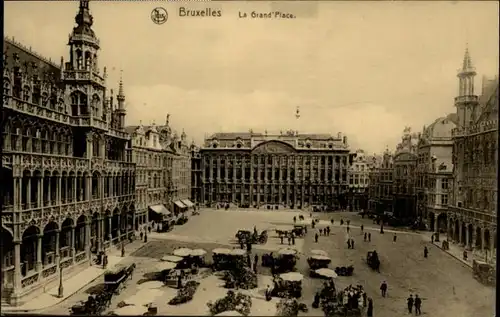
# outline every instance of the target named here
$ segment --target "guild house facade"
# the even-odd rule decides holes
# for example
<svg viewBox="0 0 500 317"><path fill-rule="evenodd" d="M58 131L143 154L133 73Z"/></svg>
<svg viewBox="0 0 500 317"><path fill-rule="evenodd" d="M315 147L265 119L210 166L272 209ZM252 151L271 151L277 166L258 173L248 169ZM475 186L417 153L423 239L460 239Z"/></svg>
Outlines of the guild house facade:
<svg viewBox="0 0 500 317"><path fill-rule="evenodd" d="M251 132L245 133L217 133L206 139L200 150L201 156L202 184L201 198L206 206L213 206L219 203L231 203L243 207L266 208L272 209L285 208L305 208L310 206L335 208L348 205L345 198L348 189L349 151L347 139L340 134L336 137L328 134L300 134L295 131L288 131L275 135Z"/></svg>
<svg viewBox="0 0 500 317"><path fill-rule="evenodd" d="M448 209L448 236L453 240L466 248L484 256L490 261L495 255L495 250L497 246L497 237L498 153L498 77L492 80L483 79L483 87L481 96L475 95L474 79L476 72L472 64L469 52L466 51L461 69L458 74L459 81L459 93L455 100L458 119L457 127L452 131L453 141L453 172L454 180L451 203Z"/></svg>
<svg viewBox="0 0 500 317"><path fill-rule="evenodd" d="M349 209L352 211L357 211L366 210L368 206L368 196L369 174L369 166L367 162L368 157L366 155L364 151L360 149L356 151L350 167L349 174Z"/></svg>
<svg viewBox="0 0 500 317"><path fill-rule="evenodd" d="M56 64L11 39L4 38L3 81L2 182L3 192L1 240L2 256L2 303L21 304L47 287L57 286L61 268L64 278L90 265L91 252L109 248L111 244L126 239L135 220L135 166L131 161L128 135L124 129L126 112L123 85L120 81L117 96L106 89L106 68L102 72L98 66L100 44L92 28L93 19L89 10L89 1L80 1L76 22L68 42L69 62Z"/></svg>
<svg viewBox="0 0 500 317"><path fill-rule="evenodd" d="M186 188L190 189L190 180L180 176L190 175L190 155L186 142L187 135L184 131L179 139L178 135L170 126L170 115L167 115L164 126L153 123L149 125L127 126L127 131L131 134L132 144L132 155L133 161L136 165L136 206L139 222L135 224L137 229L144 224L153 221L157 223L169 222L177 216L186 211L194 205L189 199L190 194Z"/></svg>

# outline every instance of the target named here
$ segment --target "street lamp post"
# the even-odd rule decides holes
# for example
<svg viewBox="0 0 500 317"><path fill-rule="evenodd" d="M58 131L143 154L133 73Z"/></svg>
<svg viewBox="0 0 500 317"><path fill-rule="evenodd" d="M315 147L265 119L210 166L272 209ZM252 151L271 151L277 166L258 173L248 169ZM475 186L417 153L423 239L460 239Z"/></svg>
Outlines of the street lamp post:
<svg viewBox="0 0 500 317"><path fill-rule="evenodd" d="M63 298L64 296L63 279L63 269L60 262L59 261L59 266L60 272L59 281L58 296L59 298Z"/></svg>

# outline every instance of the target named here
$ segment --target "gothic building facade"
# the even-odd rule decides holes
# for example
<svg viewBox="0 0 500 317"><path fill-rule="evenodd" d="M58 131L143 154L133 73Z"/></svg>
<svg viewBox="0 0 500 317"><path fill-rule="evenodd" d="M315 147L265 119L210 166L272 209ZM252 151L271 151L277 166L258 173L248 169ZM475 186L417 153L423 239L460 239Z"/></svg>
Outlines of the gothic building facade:
<svg viewBox="0 0 500 317"><path fill-rule="evenodd" d="M3 193L2 216L2 300L15 305L28 300L50 283L57 283L59 270L64 268L65 277L91 264L91 252L104 249L126 238L131 231L135 216L135 166L131 161L131 154L127 144L130 138L124 129L126 110L122 82L116 97L106 89L106 70L101 72L98 65L100 43L92 29L93 18L90 13L88 1L81 1L74 28L69 38L69 61L58 66L11 39L4 39L3 96L3 132L2 179Z"/></svg>
<svg viewBox="0 0 500 317"><path fill-rule="evenodd" d="M468 249L485 256L489 255L489 259L495 256L494 250L497 245L497 209L498 181L497 177L498 157L498 77L489 81L483 79L483 90L480 97L475 94L474 80L476 72L467 49L464 58L462 67L458 74L459 82L459 92L455 100L458 119L457 127L453 131L453 172L454 180L451 203L448 210L448 236L454 241Z"/></svg>
<svg viewBox="0 0 500 317"><path fill-rule="evenodd" d="M218 203L233 203L241 207L268 208L305 208L309 206L338 207L346 207L347 203L345 196L348 190L348 176L350 155L346 137L317 134L298 134L295 130L275 135L250 131L249 133L217 133L206 139L200 150L203 187L201 197L205 206L213 206Z"/></svg>
<svg viewBox="0 0 500 317"><path fill-rule="evenodd" d="M202 200L201 192L202 186L202 167L201 169L202 160L200 150L200 148L193 143L191 146L191 201L195 203L195 204L199 204Z"/></svg>

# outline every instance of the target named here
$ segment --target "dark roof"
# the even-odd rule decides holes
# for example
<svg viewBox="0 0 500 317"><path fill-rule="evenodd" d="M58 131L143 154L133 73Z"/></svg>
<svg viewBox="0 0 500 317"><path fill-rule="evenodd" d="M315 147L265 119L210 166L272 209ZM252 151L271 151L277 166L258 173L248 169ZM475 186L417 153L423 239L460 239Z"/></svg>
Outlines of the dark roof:
<svg viewBox="0 0 500 317"><path fill-rule="evenodd" d="M16 52L19 56L19 62L18 64L21 69L31 75L35 73L32 64L37 66L36 72L38 75L40 80L44 80L49 79L46 77L51 77L55 79L55 81L59 81L61 72L60 67L55 63L49 59L31 50L31 48L25 46L18 42L13 40L14 39L4 37L4 57L7 63L6 68L11 69L15 66L14 55Z"/></svg>

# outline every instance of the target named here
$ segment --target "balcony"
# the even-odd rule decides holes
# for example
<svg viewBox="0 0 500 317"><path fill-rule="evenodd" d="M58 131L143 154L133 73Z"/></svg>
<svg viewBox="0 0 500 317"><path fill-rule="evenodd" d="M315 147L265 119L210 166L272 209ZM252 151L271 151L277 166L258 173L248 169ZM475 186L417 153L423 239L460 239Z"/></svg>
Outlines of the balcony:
<svg viewBox="0 0 500 317"><path fill-rule="evenodd" d="M78 158L67 156L60 156L52 154L32 153L8 152L12 154L12 162L20 162L24 168L35 170L52 169L81 169L88 170L90 166L88 160L83 158ZM6 158L6 155L2 156Z"/></svg>
<svg viewBox="0 0 500 317"><path fill-rule="evenodd" d="M98 117L85 116L82 116L78 117L72 117L70 121L72 125L86 127L91 127L96 128L107 131L108 129L107 123L102 120L96 118Z"/></svg>
<svg viewBox="0 0 500 317"><path fill-rule="evenodd" d="M478 96L472 95L466 95L468 96L463 96L455 97L455 103L471 103L478 102Z"/></svg>
<svg viewBox="0 0 500 317"><path fill-rule="evenodd" d="M45 119L63 124L70 124L70 115L48 108L35 104L13 97L9 96L4 96L4 107L10 109L26 114L30 115L34 115Z"/></svg>

